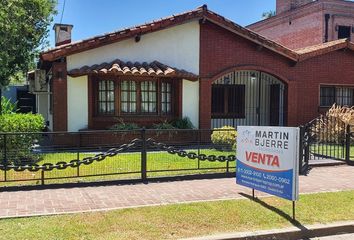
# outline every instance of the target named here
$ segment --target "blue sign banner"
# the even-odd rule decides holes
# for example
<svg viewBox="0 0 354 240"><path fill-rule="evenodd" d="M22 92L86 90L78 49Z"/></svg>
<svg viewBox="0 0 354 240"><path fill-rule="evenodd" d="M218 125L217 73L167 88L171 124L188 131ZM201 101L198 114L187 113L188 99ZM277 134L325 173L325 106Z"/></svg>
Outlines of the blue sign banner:
<svg viewBox="0 0 354 240"><path fill-rule="evenodd" d="M238 126L237 149L236 182L241 185L293 201L298 199L298 136L299 132L298 128L278 127L256 127Z"/></svg>

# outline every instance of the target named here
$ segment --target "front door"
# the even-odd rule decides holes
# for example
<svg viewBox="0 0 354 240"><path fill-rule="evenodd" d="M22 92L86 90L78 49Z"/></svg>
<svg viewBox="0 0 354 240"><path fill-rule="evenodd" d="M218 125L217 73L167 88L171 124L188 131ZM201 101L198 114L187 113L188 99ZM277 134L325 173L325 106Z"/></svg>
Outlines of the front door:
<svg viewBox="0 0 354 240"><path fill-rule="evenodd" d="M211 111L212 115L211 124L211 128L218 128L227 125L236 127L242 125L277 126L283 126L285 123L285 116L284 112L286 103L285 94L286 85L275 77L267 73L259 71L237 71L226 74L213 82L212 87L212 102ZM231 94L233 89L239 89L239 91L234 91L234 94Z"/></svg>
<svg viewBox="0 0 354 240"><path fill-rule="evenodd" d="M280 98L280 85L278 84L271 84L270 87L270 116L269 114L270 121L269 119L270 126L279 126L280 120L279 122Z"/></svg>

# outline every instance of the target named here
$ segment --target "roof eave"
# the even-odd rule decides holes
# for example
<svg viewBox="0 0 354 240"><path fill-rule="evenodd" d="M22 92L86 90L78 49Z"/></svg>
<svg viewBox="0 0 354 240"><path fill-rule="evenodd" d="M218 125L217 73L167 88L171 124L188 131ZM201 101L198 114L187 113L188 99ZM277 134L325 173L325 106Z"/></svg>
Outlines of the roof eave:
<svg viewBox="0 0 354 240"><path fill-rule="evenodd" d="M301 62L312 58L326 54L331 52L336 51L343 49L347 49L354 50L354 44L349 41L346 41L342 43L339 43L336 45L326 48L313 51L307 53L299 54L299 62Z"/></svg>
<svg viewBox="0 0 354 240"><path fill-rule="evenodd" d="M227 26L219 20L209 17L211 16L206 16L206 19L211 22L218 25L223 27L232 32L253 42L262 46L283 56L293 61L298 61L299 57L297 53L289 49L274 42L274 47L270 46L270 45L265 43L266 39L261 39L259 34L253 32L249 30L246 30L246 28L243 29L245 31L249 31L250 33L254 33L254 38L251 37L246 34L243 34L239 32L241 29L235 30L235 28L231 26ZM229 24L234 25L231 21ZM278 50L281 49L281 51Z"/></svg>

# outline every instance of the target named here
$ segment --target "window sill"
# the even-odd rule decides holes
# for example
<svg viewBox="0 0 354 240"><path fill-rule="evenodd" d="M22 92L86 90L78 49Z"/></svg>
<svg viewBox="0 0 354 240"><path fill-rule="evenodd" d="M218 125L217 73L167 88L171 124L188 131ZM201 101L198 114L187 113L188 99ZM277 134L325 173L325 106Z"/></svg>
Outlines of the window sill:
<svg viewBox="0 0 354 240"><path fill-rule="evenodd" d="M128 115L97 115L92 118L95 120L109 121L121 119L134 120L145 120L143 119L150 120L169 119L173 120L171 119L177 118L173 115L136 115L130 114L132 115L126 114Z"/></svg>
<svg viewBox="0 0 354 240"><path fill-rule="evenodd" d="M211 118L214 119L244 119L246 118L245 115L212 115Z"/></svg>

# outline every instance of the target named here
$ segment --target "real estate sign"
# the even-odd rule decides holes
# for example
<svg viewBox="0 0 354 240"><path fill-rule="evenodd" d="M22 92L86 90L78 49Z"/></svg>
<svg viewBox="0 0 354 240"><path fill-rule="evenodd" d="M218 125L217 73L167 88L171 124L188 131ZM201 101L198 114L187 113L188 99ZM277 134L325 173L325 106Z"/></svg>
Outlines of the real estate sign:
<svg viewBox="0 0 354 240"><path fill-rule="evenodd" d="M294 201L298 199L298 177L299 129L290 127L266 127L238 126L237 147L236 183L241 185L261 191L290 200Z"/></svg>

